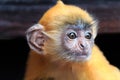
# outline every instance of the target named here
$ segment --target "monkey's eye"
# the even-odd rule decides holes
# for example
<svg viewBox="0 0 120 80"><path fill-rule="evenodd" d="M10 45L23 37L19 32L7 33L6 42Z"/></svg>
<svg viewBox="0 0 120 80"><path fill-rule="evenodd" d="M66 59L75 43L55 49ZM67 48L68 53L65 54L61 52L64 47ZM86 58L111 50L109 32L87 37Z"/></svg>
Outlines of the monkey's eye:
<svg viewBox="0 0 120 80"><path fill-rule="evenodd" d="M90 32L87 32L85 35L86 40L87 39L91 39L92 35Z"/></svg>
<svg viewBox="0 0 120 80"><path fill-rule="evenodd" d="M77 36L75 32L72 32L66 35L71 39L73 39L77 38Z"/></svg>

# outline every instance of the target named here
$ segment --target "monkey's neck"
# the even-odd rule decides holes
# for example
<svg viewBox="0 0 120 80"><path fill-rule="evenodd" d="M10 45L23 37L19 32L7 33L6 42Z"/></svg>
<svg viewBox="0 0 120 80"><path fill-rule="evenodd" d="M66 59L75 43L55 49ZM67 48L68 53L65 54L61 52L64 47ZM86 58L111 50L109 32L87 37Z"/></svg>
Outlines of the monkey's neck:
<svg viewBox="0 0 120 80"><path fill-rule="evenodd" d="M105 66L109 64L109 63L104 56L101 50L99 50L99 48L95 45L93 48L92 52L92 56L91 57L88 61L82 62L65 62L64 60L56 61L57 62L63 63L63 65L66 64L72 66L78 66L82 68L83 67L89 67L93 66L97 67L104 66L105 64Z"/></svg>
<svg viewBox="0 0 120 80"><path fill-rule="evenodd" d="M66 62L63 60L52 61L52 57L53 59L54 57L47 55L41 55L34 53L36 52L31 52L29 61L28 64L33 66L31 67L28 66L28 70L31 70L31 74L32 73L36 71L37 73L40 72L40 74L39 74L42 78L42 76L53 77L57 78L57 80L99 80L97 79L102 80L104 79L98 79L102 76L99 75L104 73L106 69L111 69L108 67L108 63L106 59L103 55L101 51L95 46L93 49L93 52L90 60L87 61L82 63L80 62L81 63L70 62ZM97 76L98 78L96 79L93 77ZM92 74L93 76L90 75ZM45 74L47 75L44 75ZM61 79L62 78L64 79ZM76 79L73 79L74 78ZM87 79L88 78L90 79Z"/></svg>
<svg viewBox="0 0 120 80"><path fill-rule="evenodd" d="M105 74L109 74L110 72L108 71L112 69L109 68L111 68L108 61L106 59L103 54L98 48L99 47L94 46L92 55L90 60L87 61L82 63L72 63L71 65L72 69L72 73L76 75L76 77L77 77L81 80L96 80L100 79L101 80L105 80L100 77L105 77L102 75L104 71Z"/></svg>
<svg viewBox="0 0 120 80"><path fill-rule="evenodd" d="M60 66L58 67L63 67L67 65L68 66L73 67L73 68L77 66L77 67L83 69L87 68L91 67L89 68L95 68L93 67L97 68L100 68L102 66L103 67L109 64L109 63L106 59L103 54L96 45L93 47L92 54L92 55L90 59L91 60L89 60L85 62L65 62L65 60L59 59L61 60L56 60L52 59L56 56L45 55L44 58L42 55L43 60L44 59L48 61L45 63L49 64L47 63L51 64L55 65L53 64Z"/></svg>
<svg viewBox="0 0 120 80"><path fill-rule="evenodd" d="M104 76L100 74L104 74L102 73L105 72L105 74L109 74L110 72L108 71L112 69L111 68L108 61L106 59L100 50L95 46L94 46L92 55L90 60L86 61L87 62L74 63L76 62L66 63L66 66L62 66L66 68L67 66L69 69L69 71L71 66L71 73L77 78L79 78L74 80L98 80L98 79L102 80L104 79L100 78Z"/></svg>

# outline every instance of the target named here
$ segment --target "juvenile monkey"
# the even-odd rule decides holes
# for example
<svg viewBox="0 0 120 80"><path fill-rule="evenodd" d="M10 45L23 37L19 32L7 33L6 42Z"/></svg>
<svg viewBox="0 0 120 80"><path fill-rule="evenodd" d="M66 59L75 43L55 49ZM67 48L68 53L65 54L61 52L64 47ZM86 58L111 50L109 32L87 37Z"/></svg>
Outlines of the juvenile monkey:
<svg viewBox="0 0 120 80"><path fill-rule="evenodd" d="M106 59L102 53L94 43L94 40L97 34L98 25L97 22L89 13L82 9L76 6L63 4L63 2L59 0L56 5L49 9L43 16L38 23L34 25L27 30L27 37L28 43L31 49L31 51L28 60L25 77L24 79L27 80L120 80L120 73L118 69L111 65L109 63Z"/></svg>

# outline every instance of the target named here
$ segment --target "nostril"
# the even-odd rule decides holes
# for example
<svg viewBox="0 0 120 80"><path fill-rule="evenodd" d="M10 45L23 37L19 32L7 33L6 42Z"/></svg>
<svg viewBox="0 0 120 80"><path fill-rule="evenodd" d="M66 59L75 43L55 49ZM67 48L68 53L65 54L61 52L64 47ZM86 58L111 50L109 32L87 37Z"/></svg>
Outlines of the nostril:
<svg viewBox="0 0 120 80"><path fill-rule="evenodd" d="M80 44L80 48L84 49L84 45L82 44Z"/></svg>

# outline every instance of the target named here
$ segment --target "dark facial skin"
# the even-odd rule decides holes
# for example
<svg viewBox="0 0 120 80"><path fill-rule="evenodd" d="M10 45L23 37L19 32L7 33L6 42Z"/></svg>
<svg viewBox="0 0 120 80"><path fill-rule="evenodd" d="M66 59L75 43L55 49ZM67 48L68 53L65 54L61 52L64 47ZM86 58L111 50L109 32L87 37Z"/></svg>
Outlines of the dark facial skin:
<svg viewBox="0 0 120 80"><path fill-rule="evenodd" d="M92 49L94 42L92 31L89 27L87 28L82 27L79 25L69 25L64 32L62 36L64 39L62 39L62 45L64 49L64 58L65 58L70 61L82 62L85 61L89 60L92 52Z"/></svg>

